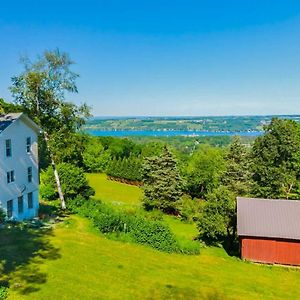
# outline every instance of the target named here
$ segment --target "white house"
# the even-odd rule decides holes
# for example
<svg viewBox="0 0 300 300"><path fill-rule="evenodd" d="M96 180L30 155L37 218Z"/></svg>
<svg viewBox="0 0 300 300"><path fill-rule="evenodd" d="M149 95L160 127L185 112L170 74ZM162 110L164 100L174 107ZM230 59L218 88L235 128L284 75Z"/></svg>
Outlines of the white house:
<svg viewBox="0 0 300 300"><path fill-rule="evenodd" d="M10 219L19 220L28 219L37 216L39 204L38 197L39 176L38 173L38 139L39 127L29 118L23 113L11 113L4 115L0 115L0 205Z"/></svg>

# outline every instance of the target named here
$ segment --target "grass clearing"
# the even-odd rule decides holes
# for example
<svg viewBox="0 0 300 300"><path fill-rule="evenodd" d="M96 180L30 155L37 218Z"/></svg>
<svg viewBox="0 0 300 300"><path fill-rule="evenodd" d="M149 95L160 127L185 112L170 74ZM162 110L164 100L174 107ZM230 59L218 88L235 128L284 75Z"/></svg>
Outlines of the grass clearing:
<svg viewBox="0 0 300 300"><path fill-rule="evenodd" d="M191 256L163 253L144 246L109 240L95 231L88 220L75 216L57 226L52 233L37 237L35 241L20 239L16 235L5 244L11 252L10 260L14 256L21 256L24 249L31 248L30 244L40 242L48 246L38 255L35 251L28 261L19 266L16 271L12 271L10 283L11 287L9 299L36 299L40 300L57 299L251 299L255 298L264 299L296 299L300 297L300 291L297 287L300 283L300 272L294 269L264 266L243 262L235 258L228 257L222 249L216 248L204 248L200 256ZM0 250L3 254L3 245Z"/></svg>
<svg viewBox="0 0 300 300"><path fill-rule="evenodd" d="M95 194L94 198L99 199L105 202L110 203L123 204L129 206L141 206L142 191L139 187L110 180L108 180L106 174L97 174L86 174L90 184L95 190ZM183 237L184 238L192 239L197 236L198 231L195 224L190 224L181 222L178 218L172 216L164 215L165 222L169 225L171 229L179 238Z"/></svg>
<svg viewBox="0 0 300 300"><path fill-rule="evenodd" d="M99 199L105 202L116 203L120 203L130 205L134 205L139 206L141 202L142 192L139 187L110 180L108 180L106 174L86 174L90 184L95 190L95 194L94 198Z"/></svg>
<svg viewBox="0 0 300 300"><path fill-rule="evenodd" d="M3 232L0 236L0 280L9 281L11 288L9 294L9 300L29 299L34 300L71 299L150 299L285 299L300 299L300 270L295 268L275 267L244 262L235 257L231 257L221 248L209 247L201 249L201 254L194 256L164 253L145 246L108 239L93 228L89 220L76 216L72 216L53 228L42 231L21 229ZM138 205L139 193L134 187L115 182L106 182L104 175L92 175L90 176L96 183L120 185L110 196L107 189L97 186L97 197L107 201L113 200L122 202L122 190L125 196L124 204ZM182 223L174 217L166 216L165 220L178 237L192 238L197 231L194 225ZM135 192L131 193L133 187Z"/></svg>

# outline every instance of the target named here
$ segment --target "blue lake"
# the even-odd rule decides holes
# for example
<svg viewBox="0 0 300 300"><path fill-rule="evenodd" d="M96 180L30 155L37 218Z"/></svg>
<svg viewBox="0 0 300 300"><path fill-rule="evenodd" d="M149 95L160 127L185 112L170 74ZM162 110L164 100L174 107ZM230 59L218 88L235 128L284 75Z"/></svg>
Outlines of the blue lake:
<svg viewBox="0 0 300 300"><path fill-rule="evenodd" d="M157 137L180 136L232 136L236 135L254 137L264 134L260 131L255 131L247 132L249 131L237 132L217 132L195 131L159 131L127 130L121 131L99 130L86 130L86 132L94 136L111 136L115 137L138 136L150 136Z"/></svg>

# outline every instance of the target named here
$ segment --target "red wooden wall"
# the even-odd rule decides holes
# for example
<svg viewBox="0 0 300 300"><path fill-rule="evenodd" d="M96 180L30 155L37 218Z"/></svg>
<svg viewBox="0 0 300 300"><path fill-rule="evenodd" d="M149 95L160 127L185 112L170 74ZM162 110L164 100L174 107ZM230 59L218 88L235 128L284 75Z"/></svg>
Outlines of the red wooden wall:
<svg viewBox="0 0 300 300"><path fill-rule="evenodd" d="M241 254L242 258L248 260L256 262L275 264L300 265L300 241L293 240L275 239L262 238L252 237L240 237L241 247Z"/></svg>

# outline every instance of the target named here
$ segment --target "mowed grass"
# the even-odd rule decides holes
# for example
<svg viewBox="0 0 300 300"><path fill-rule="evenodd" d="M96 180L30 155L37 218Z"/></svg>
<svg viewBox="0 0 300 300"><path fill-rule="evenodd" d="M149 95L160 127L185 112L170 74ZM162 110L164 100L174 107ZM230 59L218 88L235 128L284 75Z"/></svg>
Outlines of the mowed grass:
<svg viewBox="0 0 300 300"><path fill-rule="evenodd" d="M6 270L6 276L0 276L0 280L9 280L11 286L9 299L126 299L261 299L300 299L300 270L295 268L275 267L255 264L244 262L237 258L228 256L223 249L214 247L202 248L200 255L192 256L159 252L149 247L107 239L104 235L98 233L91 225L90 221L77 216L72 216L45 233L20 231L12 234L9 238L5 236L0 242L0 271ZM99 186L94 186L97 191L97 197L105 201L110 201L122 202L122 192L126 195L124 203L138 205L141 194L134 187L114 182L108 182L103 175L90 175L97 184L101 182L105 184L121 185L109 196L108 191ZM174 218L167 216L165 220L177 235L192 238L196 232L195 225L185 224ZM135 192L131 195L132 187Z"/></svg>
<svg viewBox="0 0 300 300"><path fill-rule="evenodd" d="M109 203L120 204L128 206L141 206L141 200L143 194L141 188L136 186L122 183L110 180L108 180L106 174L97 174L86 174L88 180L90 184L95 190L95 194L94 198L99 199L105 202ZM185 224L180 221L174 217L170 216L164 216L164 220L165 220L176 235L187 238L192 239L197 235L197 230L195 224Z"/></svg>
<svg viewBox="0 0 300 300"><path fill-rule="evenodd" d="M221 249L215 248L203 249L200 256L191 256L163 253L143 246L110 240L95 232L88 220L74 216L62 224L57 225L52 234L45 237L50 253L45 249L41 255L32 256L28 263L20 266L15 273L11 274L11 289L9 299L108 299L256 299L300 299L300 272L294 269L256 265L243 262L235 258L227 256ZM6 245L18 255L22 255L22 250L27 249L29 242L24 241L18 244L18 249ZM51 252L56 252L53 258Z"/></svg>
<svg viewBox="0 0 300 300"><path fill-rule="evenodd" d="M136 186L125 184L110 180L108 180L106 174L86 174L90 184L95 190L95 198L100 199L105 202L120 203L131 205L140 205L140 201L142 196L142 192L140 188Z"/></svg>

